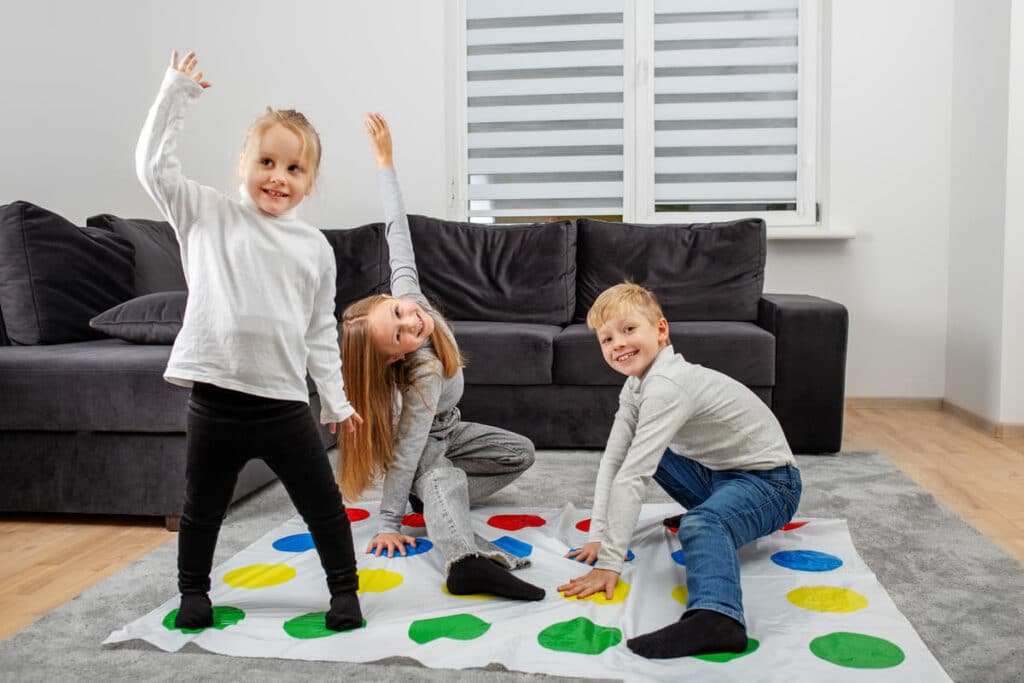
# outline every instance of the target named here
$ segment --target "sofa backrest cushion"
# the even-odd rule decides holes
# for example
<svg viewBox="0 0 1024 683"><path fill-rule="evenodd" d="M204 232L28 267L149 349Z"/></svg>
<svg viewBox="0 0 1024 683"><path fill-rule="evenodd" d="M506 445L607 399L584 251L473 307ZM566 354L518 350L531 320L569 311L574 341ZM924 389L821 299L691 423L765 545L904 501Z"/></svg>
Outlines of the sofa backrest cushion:
<svg viewBox="0 0 1024 683"><path fill-rule="evenodd" d="M0 301L7 335L14 343L25 345L63 343L98 338L104 335L88 326L89 320L99 313L133 296L134 281L133 248L130 242L108 230L89 227L79 228L60 216L28 202L18 201L0 207Z"/></svg>
<svg viewBox="0 0 1024 683"><path fill-rule="evenodd" d="M582 218L578 220L578 258L576 322L584 322L588 311L601 292L628 279L649 289L656 295L668 321L721 320L753 321L757 319L758 302L762 292L766 251L766 231L763 219L746 219L720 223L648 225L609 222Z"/></svg>
<svg viewBox="0 0 1024 683"><path fill-rule="evenodd" d="M109 214L101 214L87 218L87 226L109 229L133 244L135 264L134 295L138 296L165 291L187 290L179 244L171 225L164 221L141 219L125 219Z"/></svg>
<svg viewBox="0 0 1024 683"><path fill-rule="evenodd" d="M417 215L409 215L410 227L421 287L425 295L450 319L563 325L570 321L575 307L576 255L576 229L572 220L524 225L486 225L448 221Z"/></svg>
<svg viewBox="0 0 1024 683"><path fill-rule="evenodd" d="M350 229L334 229L322 231L333 248L336 261L336 286L335 313L339 321L345 308L355 301L369 295L388 292L390 277L390 271L383 223L374 223Z"/></svg>

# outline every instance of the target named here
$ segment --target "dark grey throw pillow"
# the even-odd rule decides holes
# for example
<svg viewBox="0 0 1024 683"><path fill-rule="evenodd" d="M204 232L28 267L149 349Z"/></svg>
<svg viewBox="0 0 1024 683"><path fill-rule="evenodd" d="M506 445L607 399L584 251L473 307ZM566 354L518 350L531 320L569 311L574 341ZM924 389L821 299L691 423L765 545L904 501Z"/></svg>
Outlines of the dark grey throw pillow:
<svg viewBox="0 0 1024 683"><path fill-rule="evenodd" d="M336 283L335 314L339 320L348 305L366 296L388 292L390 277L390 269L388 261L388 251L382 223L375 223L349 229L334 229L322 231L334 251L336 263Z"/></svg>
<svg viewBox="0 0 1024 683"><path fill-rule="evenodd" d="M186 306L188 293L184 291L171 291L148 294L132 299L103 312L88 322L92 328L112 337L139 344L172 344L180 331Z"/></svg>
<svg viewBox="0 0 1024 683"><path fill-rule="evenodd" d="M178 241L172 228L168 222L143 219L125 219L109 214L102 214L88 217L86 225L109 230L131 242L135 251L135 269L134 292L136 296L162 291L187 290Z"/></svg>
<svg viewBox="0 0 1024 683"><path fill-rule="evenodd" d="M651 290L659 300L666 318L670 321L721 320L751 321L757 319L758 305L763 287L766 252L766 232L764 220L757 218L706 224L645 225L611 222L580 218L578 222L578 255L577 292L575 322L584 322L588 311L601 292L628 279Z"/></svg>
<svg viewBox="0 0 1024 683"><path fill-rule="evenodd" d="M130 242L107 230L89 227L80 228L58 215L28 202L18 201L0 207L0 303L7 335L15 344L28 345L65 343L97 338L102 335L89 327L89 319L114 305L132 297L134 280L133 248Z"/></svg>
<svg viewBox="0 0 1024 683"><path fill-rule="evenodd" d="M570 322L575 306L576 280L576 226L571 220L525 225L486 225L448 221L417 215L409 215L409 222L421 287L427 298L437 304L444 315L453 320L496 321L561 325Z"/></svg>

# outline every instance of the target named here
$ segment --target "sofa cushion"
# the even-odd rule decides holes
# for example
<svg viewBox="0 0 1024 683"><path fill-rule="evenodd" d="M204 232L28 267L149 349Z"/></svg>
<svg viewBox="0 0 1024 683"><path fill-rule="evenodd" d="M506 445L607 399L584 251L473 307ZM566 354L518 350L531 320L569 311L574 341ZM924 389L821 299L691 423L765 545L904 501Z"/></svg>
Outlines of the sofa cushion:
<svg viewBox="0 0 1024 683"><path fill-rule="evenodd" d="M643 225L578 219L578 266L575 322L584 322L588 311L601 292L628 279L653 291L669 321L731 320L753 321L757 319L758 304L763 286L766 246L765 225L763 219L747 219L728 222L684 225Z"/></svg>
<svg viewBox="0 0 1024 683"><path fill-rule="evenodd" d="M179 432L184 430L188 390L168 383L162 378L172 346L137 345L113 339L91 341L49 346L20 346L0 347L0 412L4 417L4 429L16 430L71 431Z"/></svg>
<svg viewBox="0 0 1024 683"><path fill-rule="evenodd" d="M775 369L775 337L754 323L727 321L670 322L670 338L676 352L681 353L687 361L720 371L748 386L770 387L774 385ZM566 327L555 340L554 382L558 384L579 385L622 385L626 377L611 369L604 360L594 332L581 323Z"/></svg>
<svg viewBox="0 0 1024 683"><path fill-rule="evenodd" d="M111 308L90 320L90 326L108 336L139 344L172 344L181 329L188 296L186 291L169 291L149 294L129 300Z"/></svg>
<svg viewBox="0 0 1024 683"><path fill-rule="evenodd" d="M447 221L410 214L410 226L422 291L449 319L562 325L570 322L575 306L576 228L571 221L509 226L485 225Z"/></svg>
<svg viewBox="0 0 1024 683"><path fill-rule="evenodd" d="M14 343L24 345L64 343L102 337L101 333L88 327L89 320L101 312L132 297L134 285L133 248L129 241L107 230L91 227L79 228L60 216L28 202L20 201L0 207L0 299L7 335Z"/></svg>
<svg viewBox="0 0 1024 683"><path fill-rule="evenodd" d="M171 225L164 221L141 219L125 219L109 214L101 214L87 218L86 225L109 230L131 242L134 248L135 275L134 282L134 295L139 296L156 292L187 289L180 251L180 247Z"/></svg>
<svg viewBox="0 0 1024 683"><path fill-rule="evenodd" d="M375 223L349 229L322 230L334 252L336 261L336 288L335 311L336 317L340 319L345 307L363 297L388 291L390 278L390 268L388 264L388 252L382 223Z"/></svg>
<svg viewBox="0 0 1024 683"><path fill-rule="evenodd" d="M480 321L452 321L452 326L460 348L466 360L464 379L467 384L544 385L552 383L553 342L563 328L553 325Z"/></svg>

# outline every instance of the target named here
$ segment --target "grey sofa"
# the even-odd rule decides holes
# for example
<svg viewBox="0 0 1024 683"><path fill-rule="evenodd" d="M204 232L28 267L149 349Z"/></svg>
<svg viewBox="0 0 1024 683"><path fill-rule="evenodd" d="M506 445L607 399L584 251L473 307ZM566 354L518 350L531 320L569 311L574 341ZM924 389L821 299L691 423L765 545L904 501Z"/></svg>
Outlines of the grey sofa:
<svg viewBox="0 0 1024 683"><path fill-rule="evenodd" d="M410 219L422 287L450 320L467 360L465 394L460 406L464 419L501 426L528 435L539 448L602 448L608 433L623 379L605 366L593 334L582 322L598 292L627 278L651 288L662 300L675 348L690 360L722 371L745 383L775 411L795 452L837 452L841 443L847 325L847 312L840 304L811 296L762 294L766 231L761 220L690 226L640 226L581 219L506 228L460 223L413 215ZM30 203L18 202L0 208L0 468L8 485L0 490L0 510L159 515L173 528L179 514L184 481L184 430L188 392L161 379L182 309L167 305L185 285L173 237L165 223L99 215L80 228ZM338 262L336 313L361 296L387 291L390 270L383 224L324 231ZM242 474L236 498L273 479L264 464L255 462ZM318 413L319 403L311 385L311 409Z"/></svg>

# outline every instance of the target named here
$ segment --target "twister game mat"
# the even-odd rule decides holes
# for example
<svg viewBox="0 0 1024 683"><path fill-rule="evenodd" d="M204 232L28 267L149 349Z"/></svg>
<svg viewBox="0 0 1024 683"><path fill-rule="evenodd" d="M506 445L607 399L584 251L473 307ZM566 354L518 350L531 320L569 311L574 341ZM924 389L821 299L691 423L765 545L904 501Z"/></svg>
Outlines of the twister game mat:
<svg viewBox="0 0 1024 683"><path fill-rule="evenodd" d="M407 515L403 531L420 539L405 557L375 557L363 553L376 527L377 503L348 507L356 549L364 627L340 633L325 629L324 616L329 600L323 571L307 530L298 515L269 533L212 572L215 626L193 632L173 628L178 596L110 635L104 643L140 639L171 653L190 643L221 655L355 662L368 662L394 656L410 657L429 667L461 669L499 663L514 671L646 681L712 680L759 681L946 681L950 680L853 547L845 520L801 518L739 550L749 641L745 653L707 655L666 660L645 660L626 648L626 640L678 620L686 603L686 563L677 536L660 523L663 518L679 512L678 505L644 505L621 579L611 601L601 594L582 600L564 598L554 588L589 569L562 555L586 542L590 513L568 505L560 509L480 508L473 511L474 527L481 536L534 564L514 573L548 591L543 602L515 602L484 595L452 596L443 589L444 558L428 539L421 515Z"/></svg>

